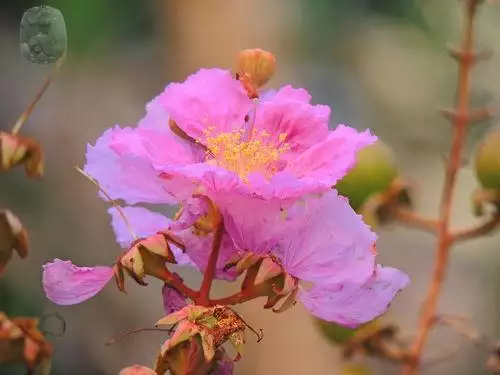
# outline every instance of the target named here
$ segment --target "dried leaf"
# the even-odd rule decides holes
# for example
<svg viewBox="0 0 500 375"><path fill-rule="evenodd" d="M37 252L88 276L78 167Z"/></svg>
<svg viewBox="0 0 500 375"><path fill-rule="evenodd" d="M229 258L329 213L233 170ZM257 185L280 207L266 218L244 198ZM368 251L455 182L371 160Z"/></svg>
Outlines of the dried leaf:
<svg viewBox="0 0 500 375"><path fill-rule="evenodd" d="M44 172L44 162L42 149L36 141L30 138L3 132L0 132L0 172L5 171L20 165L24 165L26 174L31 178L41 178Z"/></svg>
<svg viewBox="0 0 500 375"><path fill-rule="evenodd" d="M27 232L22 225L18 217L8 210L2 210L0 213L0 277L15 250L21 258L26 258L28 254L28 239Z"/></svg>

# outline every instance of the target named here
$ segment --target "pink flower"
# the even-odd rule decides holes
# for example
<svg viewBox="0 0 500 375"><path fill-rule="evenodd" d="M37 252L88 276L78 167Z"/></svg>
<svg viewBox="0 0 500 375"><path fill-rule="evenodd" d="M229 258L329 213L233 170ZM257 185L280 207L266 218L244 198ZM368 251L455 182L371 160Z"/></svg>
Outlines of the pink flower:
<svg viewBox="0 0 500 375"><path fill-rule="evenodd" d="M91 267L80 267L73 265L71 261L63 261L59 259L55 259L52 263L48 263L43 266L42 277L42 284L47 297L51 301L60 305L71 305L80 303L91 298L101 291L109 282L113 278L114 272L112 268L103 266Z"/></svg>
<svg viewBox="0 0 500 375"><path fill-rule="evenodd" d="M227 230L237 249L263 256L271 256L286 273L308 286L299 286L298 297L311 312L322 319L349 325L358 325L368 321L384 312L397 292L408 283L408 277L403 273L395 269L376 266L374 253L372 249L377 237L362 220L350 207L346 198L340 196L332 190L320 197L310 196L284 209L282 202L245 198L237 195L220 197L220 208L224 215ZM251 215L247 212L251 206Z"/></svg>
<svg viewBox="0 0 500 375"><path fill-rule="evenodd" d="M326 106L310 104L310 95L304 90L287 86L257 103L248 98L240 82L234 79L228 71L216 69L204 69L191 76L183 83L171 84L148 105L146 116L135 129L116 127L104 133L95 146L88 148L86 171L98 180L116 199L123 199L129 203L173 203L189 198L195 190L234 192L266 198L296 198L308 193L318 193L329 189L354 165L356 152L377 139L368 132L359 133L354 129L341 125L332 131L328 131L330 109ZM195 142L190 142L174 134L169 128L170 119Z"/></svg>

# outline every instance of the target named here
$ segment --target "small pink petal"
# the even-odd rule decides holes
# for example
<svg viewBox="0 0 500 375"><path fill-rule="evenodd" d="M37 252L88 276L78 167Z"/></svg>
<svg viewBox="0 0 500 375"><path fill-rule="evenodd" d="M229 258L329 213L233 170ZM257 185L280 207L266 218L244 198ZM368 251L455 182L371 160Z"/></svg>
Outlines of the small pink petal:
<svg viewBox="0 0 500 375"><path fill-rule="evenodd" d="M168 315L180 310L187 305L186 299L180 292L166 284L163 285L162 291L163 303L165 314Z"/></svg>
<svg viewBox="0 0 500 375"><path fill-rule="evenodd" d="M408 276L399 270L392 268L379 266L373 276L365 284L361 285L353 283L349 283L329 286L317 284L308 290L301 290L298 297L308 310L315 316L323 320L335 322L342 325L353 328L372 320L386 312L391 302L399 291L406 287L409 282Z"/></svg>
<svg viewBox="0 0 500 375"><path fill-rule="evenodd" d="M52 263L45 264L42 268L42 281L44 290L48 299L57 304L62 305L72 305L80 303L91 298L101 291L108 283L112 278L114 274L113 268L104 266L90 267L80 267L73 265L71 261L63 261L59 259L55 259Z"/></svg>

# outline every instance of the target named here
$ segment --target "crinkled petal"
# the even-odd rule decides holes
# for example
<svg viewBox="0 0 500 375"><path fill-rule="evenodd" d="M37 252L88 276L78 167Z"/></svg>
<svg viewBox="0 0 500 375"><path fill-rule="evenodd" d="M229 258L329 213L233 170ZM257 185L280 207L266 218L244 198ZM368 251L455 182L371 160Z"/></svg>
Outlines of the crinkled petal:
<svg viewBox="0 0 500 375"><path fill-rule="evenodd" d="M308 290L301 290L298 297L308 310L315 316L323 320L335 322L342 325L353 328L370 321L387 311L391 302L398 292L404 288L409 283L409 279L407 275L399 270L392 268L379 266L372 278L362 285L354 283L347 283L334 286L327 286L319 284Z"/></svg>
<svg viewBox="0 0 500 375"><path fill-rule="evenodd" d="M122 132L130 132L132 129L123 129L116 127L106 131L97 141L95 146L88 146L86 157L87 161L84 170L99 182L99 183L113 199L122 199L130 204L135 204L139 202L154 203L172 203L176 200L166 191L163 179L159 178L159 173L153 168L150 162L142 157L136 155L132 152L119 155L109 146L113 137ZM133 147L138 147L134 143Z"/></svg>
<svg viewBox="0 0 500 375"><path fill-rule="evenodd" d="M377 237L363 221L360 215L356 214L349 205L347 199L338 195L334 189L320 197L310 196L299 202L288 211L291 223L287 230L287 235L283 237L278 250L285 270L300 279L316 283L326 283L353 282L362 283L372 275L375 267L375 254L372 249Z"/></svg>
<svg viewBox="0 0 500 375"><path fill-rule="evenodd" d="M335 130L330 132L328 136L325 140L314 145L301 154L296 157L293 162L288 164L284 171L290 173L301 182L300 183L309 189L317 187L327 188L336 184L336 182L343 178L354 165L356 160L356 155L359 150L375 142L377 138L371 134L368 130L360 133L354 129L340 124Z"/></svg>
<svg viewBox="0 0 500 375"><path fill-rule="evenodd" d="M138 125L139 128L147 129L151 129L163 132L171 133L169 125L169 118L168 114L166 110L161 104L161 94L151 100L146 106L146 113L144 117L140 121Z"/></svg>
<svg viewBox="0 0 500 375"><path fill-rule="evenodd" d="M240 82L233 78L228 70L217 69L202 69L188 77L184 83L175 83L168 85L161 97L161 103L180 128L190 136L203 142L207 128L211 127L213 133L228 132L241 127L244 123L244 119L252 106L252 102L248 97Z"/></svg>
<svg viewBox="0 0 500 375"><path fill-rule="evenodd" d="M325 139L328 134L328 124L330 113L330 107L322 105L311 105L309 102L311 98L305 89L295 89L290 86L285 86L279 90L276 94L260 102L257 108L254 128L259 131L265 131L268 135L267 142L278 147L285 142L289 145L290 151L283 156L289 160L293 154L302 152Z"/></svg>
<svg viewBox="0 0 500 375"><path fill-rule="evenodd" d="M263 254L268 252L275 247L279 240L280 236L285 234L285 223L281 211L283 202L276 200L268 201L243 195L235 194L216 194L212 197L216 202L224 218L225 229L231 238L237 250L242 252L249 251L256 254Z"/></svg>
<svg viewBox="0 0 500 375"><path fill-rule="evenodd" d="M186 300L182 294L174 288L170 287L168 284L164 284L162 291L163 302L165 314L168 315L180 310L187 305Z"/></svg>
<svg viewBox="0 0 500 375"><path fill-rule="evenodd" d="M121 208L126 217L130 227L130 229L116 208L112 207L108 211L112 218L112 226L116 236L117 241L122 248L128 248L135 239L132 235L131 230L133 231L138 238L148 237L160 231L165 230L170 226L171 220L167 217L159 213L154 212L142 207L135 207L127 206Z"/></svg>
<svg viewBox="0 0 500 375"><path fill-rule="evenodd" d="M112 268L104 266L90 267L80 267L76 266L70 261L63 261L59 259L55 259L52 263L48 263L43 266L42 279L43 285L47 298L53 302L60 305L71 305L80 303L91 298L101 291L108 283L112 279L114 272Z"/></svg>

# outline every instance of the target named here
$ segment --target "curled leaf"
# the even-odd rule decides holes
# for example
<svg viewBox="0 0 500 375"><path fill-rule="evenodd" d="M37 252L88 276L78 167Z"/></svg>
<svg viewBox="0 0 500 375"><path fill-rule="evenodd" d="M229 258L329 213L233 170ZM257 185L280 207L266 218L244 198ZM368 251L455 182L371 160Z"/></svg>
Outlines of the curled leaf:
<svg viewBox="0 0 500 375"><path fill-rule="evenodd" d="M0 171L5 171L20 165L24 165L25 171L28 177L33 178L38 178L42 177L44 170L44 162L42 149L36 141L30 138L3 132L0 132Z"/></svg>
<svg viewBox="0 0 500 375"><path fill-rule="evenodd" d="M32 371L39 365L41 365L42 374L47 375L46 368L50 369L50 360L52 356L53 350L52 346L47 342L38 328L38 320L31 318L10 318L0 312L0 363L24 363L28 369Z"/></svg>
<svg viewBox="0 0 500 375"><path fill-rule="evenodd" d="M2 210L0 213L0 277L15 250L21 258L26 258L28 254L28 239L27 232L22 225L18 217L8 210Z"/></svg>

